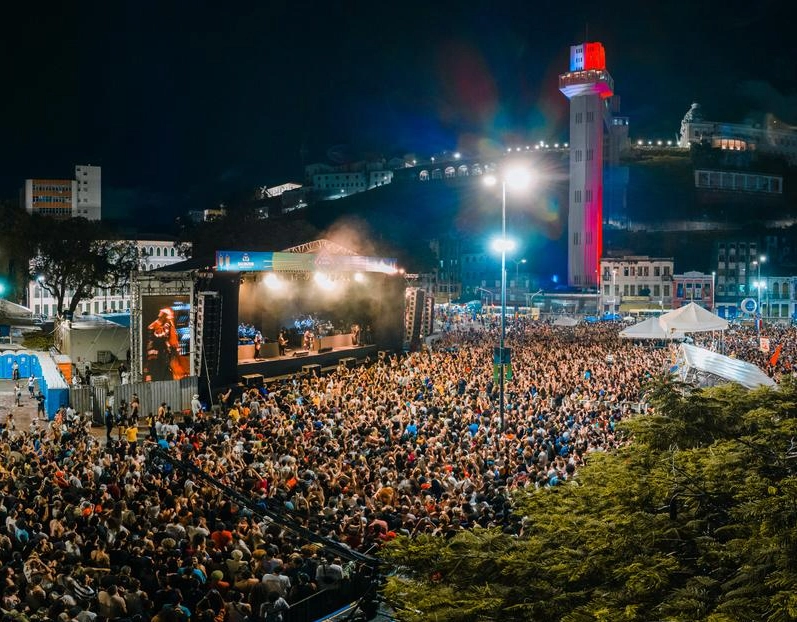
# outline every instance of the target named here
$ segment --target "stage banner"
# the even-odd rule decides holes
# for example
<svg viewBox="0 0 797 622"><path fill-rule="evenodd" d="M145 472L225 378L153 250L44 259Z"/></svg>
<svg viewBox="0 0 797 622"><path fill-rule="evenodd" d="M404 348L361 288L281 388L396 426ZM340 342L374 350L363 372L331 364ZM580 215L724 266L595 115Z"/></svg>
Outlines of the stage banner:
<svg viewBox="0 0 797 622"><path fill-rule="evenodd" d="M225 271L248 272L254 271L297 272L377 272L391 274L396 272L397 259L362 256L318 254L301 253L227 251L216 251L216 271Z"/></svg>
<svg viewBox="0 0 797 622"><path fill-rule="evenodd" d="M142 376L145 381L179 380L190 375L190 297L185 295L141 296L142 330Z"/></svg>

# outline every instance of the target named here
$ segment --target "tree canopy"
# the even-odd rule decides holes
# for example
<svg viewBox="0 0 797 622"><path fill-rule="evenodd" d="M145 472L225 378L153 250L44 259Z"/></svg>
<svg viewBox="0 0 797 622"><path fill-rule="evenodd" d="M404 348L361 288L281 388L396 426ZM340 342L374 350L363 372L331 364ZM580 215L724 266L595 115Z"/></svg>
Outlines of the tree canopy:
<svg viewBox="0 0 797 622"><path fill-rule="evenodd" d="M624 425L635 440L613 454L593 453L574 481L552 488L518 492L514 506L524 525L519 536L485 529L463 532L448 540L430 536L398 539L385 548L384 556L399 567L384 592L403 620L561 620L575 622L594 620L673 620L718 622L736 620L792 620L797 618L797 390L791 381L775 389L748 391L733 385L689 392L662 379L651 395L654 412L635 417Z"/></svg>
<svg viewBox="0 0 797 622"><path fill-rule="evenodd" d="M92 298L97 287L119 288L126 285L132 272L139 267L136 248L132 242L119 240L99 222L78 218L61 221L39 218L36 226L31 229L36 232L34 254L30 262L31 275L57 299L57 309L74 313L81 301ZM64 306L68 297L68 306Z"/></svg>

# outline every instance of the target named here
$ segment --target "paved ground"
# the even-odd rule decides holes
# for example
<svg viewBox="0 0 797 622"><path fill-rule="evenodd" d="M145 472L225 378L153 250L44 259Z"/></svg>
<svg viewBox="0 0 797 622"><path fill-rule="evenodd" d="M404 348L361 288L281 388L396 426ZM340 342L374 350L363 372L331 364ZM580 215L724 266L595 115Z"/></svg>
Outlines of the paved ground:
<svg viewBox="0 0 797 622"><path fill-rule="evenodd" d="M14 381L6 379L0 379L0 425L4 431L7 426L9 413L11 414L16 433L31 430L34 421L39 429L46 429L49 424L47 420L37 418L37 401L29 397L26 380L19 382L22 390L21 406L16 406ZM105 429L101 426L94 426L91 430L91 435L104 441L105 437ZM118 428L114 429L113 438L118 438ZM38 391L38 382L35 389Z"/></svg>
<svg viewBox="0 0 797 622"><path fill-rule="evenodd" d="M37 401L29 397L29 393L27 387L27 379L19 380L22 391L21 405L17 406L15 400L15 392L14 381L5 379L0 379L0 422L5 430L9 414L12 414L12 418L17 431L25 431L31 429L31 423L37 419ZM38 424L43 427L47 425L46 420L39 420Z"/></svg>

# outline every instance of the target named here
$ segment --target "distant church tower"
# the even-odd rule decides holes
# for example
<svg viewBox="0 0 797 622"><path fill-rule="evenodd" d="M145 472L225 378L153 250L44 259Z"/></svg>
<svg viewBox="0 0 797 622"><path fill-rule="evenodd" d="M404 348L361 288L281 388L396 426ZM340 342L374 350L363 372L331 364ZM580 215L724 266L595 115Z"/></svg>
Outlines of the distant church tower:
<svg viewBox="0 0 797 622"><path fill-rule="evenodd" d="M568 234L568 284L577 287L597 287L599 283L598 272L602 250L603 206L603 152L604 124L611 125L611 113L606 101L612 97L614 89L613 80L606 68L604 48L601 43L594 42L570 47L570 71L559 76L559 89L570 101L570 172Z"/></svg>

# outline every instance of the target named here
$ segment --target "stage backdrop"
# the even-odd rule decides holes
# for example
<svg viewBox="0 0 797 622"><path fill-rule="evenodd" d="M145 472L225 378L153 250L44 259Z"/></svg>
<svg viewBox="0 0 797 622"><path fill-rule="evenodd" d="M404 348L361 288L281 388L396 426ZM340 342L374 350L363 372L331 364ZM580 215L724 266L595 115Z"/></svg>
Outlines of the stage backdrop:
<svg viewBox="0 0 797 622"><path fill-rule="evenodd" d="M142 376L145 381L178 380L190 375L190 357L191 347L190 318L191 308L189 295L159 295L141 297L142 362Z"/></svg>

